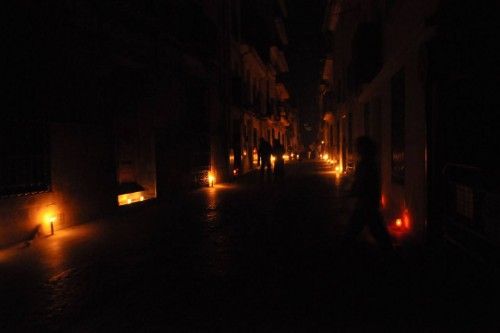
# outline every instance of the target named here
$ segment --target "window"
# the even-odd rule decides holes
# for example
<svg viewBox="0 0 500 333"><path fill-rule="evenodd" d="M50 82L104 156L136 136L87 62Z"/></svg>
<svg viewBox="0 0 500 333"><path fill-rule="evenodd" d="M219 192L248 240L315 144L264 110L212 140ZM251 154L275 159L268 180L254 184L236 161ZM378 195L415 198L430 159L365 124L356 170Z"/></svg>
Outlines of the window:
<svg viewBox="0 0 500 333"><path fill-rule="evenodd" d="M1 159L0 160L0 196L5 196L31 194L43 192L50 190L49 138L47 124L40 122L16 121L7 121L3 120L0 126L1 133L0 148Z"/></svg>
<svg viewBox="0 0 500 333"><path fill-rule="evenodd" d="M392 173L392 182L403 185L405 176L405 97L405 78L404 71L400 70L397 74L394 75L391 81L391 143L392 157L391 161Z"/></svg>

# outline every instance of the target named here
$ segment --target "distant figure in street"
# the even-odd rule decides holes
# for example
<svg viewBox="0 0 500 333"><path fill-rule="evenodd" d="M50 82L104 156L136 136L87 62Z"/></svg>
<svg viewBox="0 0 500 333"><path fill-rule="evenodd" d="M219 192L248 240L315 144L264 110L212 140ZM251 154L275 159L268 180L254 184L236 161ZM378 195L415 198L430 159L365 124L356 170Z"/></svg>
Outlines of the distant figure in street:
<svg viewBox="0 0 500 333"><path fill-rule="evenodd" d="M275 181L283 181L284 177L284 162L283 155L285 152L285 150L283 146L278 139L274 139L273 150L273 154L275 157L274 173L274 177Z"/></svg>
<svg viewBox="0 0 500 333"><path fill-rule="evenodd" d="M271 149L272 151L270 144L263 138L261 138L259 143L258 152L260 164L260 175L261 181L263 180L265 172L267 175L267 180L270 180L272 171L271 168Z"/></svg>
<svg viewBox="0 0 500 333"><path fill-rule="evenodd" d="M355 171L354 180L352 187L352 194L356 199L353 214L350 219L348 227L343 243L344 248L352 243L357 235L361 232L365 225L367 225L371 233L377 241L382 249L392 251L393 249L391 239L384 223L382 215L380 211L381 185L379 170L376 157L376 146L373 140L366 136L361 136L356 141L356 147L359 158Z"/></svg>

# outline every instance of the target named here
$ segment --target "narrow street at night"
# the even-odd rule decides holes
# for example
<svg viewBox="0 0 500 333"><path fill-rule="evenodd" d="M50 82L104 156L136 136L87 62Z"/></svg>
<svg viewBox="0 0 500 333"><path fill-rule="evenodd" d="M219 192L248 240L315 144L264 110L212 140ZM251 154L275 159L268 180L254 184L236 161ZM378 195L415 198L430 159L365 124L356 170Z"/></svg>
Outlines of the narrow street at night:
<svg viewBox="0 0 500 333"><path fill-rule="evenodd" d="M500 169L494 159L500 150L498 88L498 18L490 1L415 0L139 0L102 1L86 0L44 1L9 1L4 28L5 76L0 121L0 332L430 332L500 332Z"/></svg>
<svg viewBox="0 0 500 333"><path fill-rule="evenodd" d="M397 257L387 257L368 236L362 235L349 252L339 252L338 245L349 214L349 202L330 166L322 162L295 162L288 165L284 184L260 183L258 173L254 172L235 182L197 190L171 203L145 204L111 220L99 221L62 230L53 236L37 239L28 247L17 247L0 253L1 310L4 328L25 331L141 331L145 330L208 331L317 331L341 329L351 331L378 329L404 331L472 329L482 331L494 328L497 322L498 308L491 272L486 272L463 255L446 246L426 253L420 252L404 242L395 240Z"/></svg>

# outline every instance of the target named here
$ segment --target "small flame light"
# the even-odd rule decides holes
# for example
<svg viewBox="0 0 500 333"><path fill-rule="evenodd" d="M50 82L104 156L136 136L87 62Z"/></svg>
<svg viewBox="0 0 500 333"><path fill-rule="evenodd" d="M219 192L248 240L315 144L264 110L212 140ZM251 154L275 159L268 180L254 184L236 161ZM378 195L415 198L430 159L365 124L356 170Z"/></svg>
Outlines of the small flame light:
<svg viewBox="0 0 500 333"><path fill-rule="evenodd" d="M252 157L253 163L254 165L258 165L259 161L259 159L258 152L256 148L254 148L252 152Z"/></svg>
<svg viewBox="0 0 500 333"><path fill-rule="evenodd" d="M54 233L54 223L55 223L57 218L56 217L55 215L49 215L47 221L48 219L48 221L50 225L50 234L53 235Z"/></svg>
<svg viewBox="0 0 500 333"><path fill-rule="evenodd" d="M322 155L322 159L326 161L330 158L329 157L328 153L326 153Z"/></svg>
<svg viewBox="0 0 500 333"><path fill-rule="evenodd" d="M337 179L340 179L343 170L342 169L342 165L338 164L337 164L334 169L334 172Z"/></svg>
<svg viewBox="0 0 500 333"><path fill-rule="evenodd" d="M403 212L401 217L397 217L389 228L393 235L400 237L409 232L411 227L410 222L410 217L409 213L407 209L406 208Z"/></svg>
<svg viewBox="0 0 500 333"><path fill-rule="evenodd" d="M57 216L52 214L50 214L45 217L46 222L50 228L50 234L53 235L55 234L54 227L54 225L57 219Z"/></svg>
<svg viewBox="0 0 500 333"><path fill-rule="evenodd" d="M62 219L62 213L55 202L47 205L44 209L40 211L39 219L40 223L39 227L41 227L41 233L45 235L55 235L55 226L56 222L59 223Z"/></svg>
<svg viewBox="0 0 500 333"><path fill-rule="evenodd" d="M216 179L214 174L211 170L208 174L208 183L209 187L213 187Z"/></svg>

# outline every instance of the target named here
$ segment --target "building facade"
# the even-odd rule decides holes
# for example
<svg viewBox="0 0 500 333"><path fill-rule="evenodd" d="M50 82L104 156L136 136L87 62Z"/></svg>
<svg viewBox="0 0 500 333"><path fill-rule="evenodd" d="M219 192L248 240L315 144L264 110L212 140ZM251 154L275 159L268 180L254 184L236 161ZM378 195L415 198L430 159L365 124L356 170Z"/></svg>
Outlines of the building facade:
<svg viewBox="0 0 500 333"><path fill-rule="evenodd" d="M1 124L0 143L2 154L0 165L0 247L33 238L37 234L49 234L55 230L103 216L125 206L156 198L168 198L192 187L206 184L209 171L222 180L230 178L228 134L230 124L232 0L205 1L187 0L175 2L137 2L129 1L97 4L85 1L67 1L62 3L42 4L29 1L15 4L7 29L9 33L7 60L13 74L6 77L9 87Z"/></svg>
<svg viewBox="0 0 500 333"><path fill-rule="evenodd" d="M272 144L276 139L289 150L295 149L298 145L298 118L289 103L290 93L288 89L287 74L289 70L284 51L288 42L284 21L287 15L285 1L235 1L234 21L240 23L242 28L236 29L242 33L233 36L232 45L232 91L230 164L233 170L233 175L237 176L259 167L258 154L258 147L261 137Z"/></svg>
<svg viewBox="0 0 500 333"><path fill-rule="evenodd" d="M488 151L494 151L497 146L492 125L495 101L487 92L493 88L488 72L499 67L492 62L494 21L486 4L460 4L450 1L383 1L339 0L329 2L326 9L324 27L327 48L322 77L319 100L322 113L321 136L326 146L324 150L333 155L340 168L344 170L354 164L354 140L360 135L369 135L379 144L383 186L381 198L387 221L397 234L410 240L421 242L451 234L466 234L483 242L498 243L500 237L490 209L498 196L498 181L488 184L488 180L498 179L498 173L492 169L486 154L479 152L476 147L483 147Z"/></svg>

